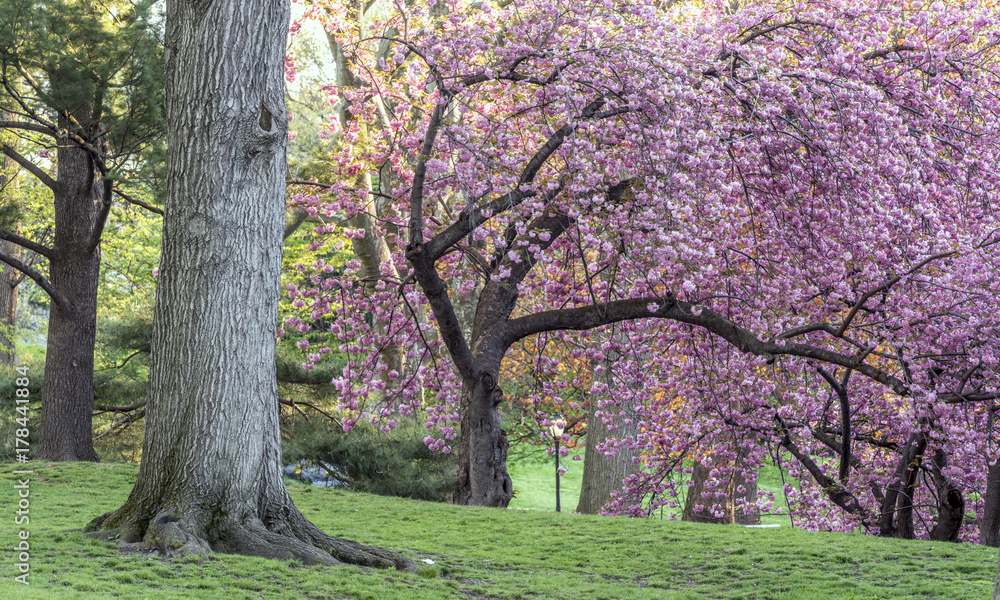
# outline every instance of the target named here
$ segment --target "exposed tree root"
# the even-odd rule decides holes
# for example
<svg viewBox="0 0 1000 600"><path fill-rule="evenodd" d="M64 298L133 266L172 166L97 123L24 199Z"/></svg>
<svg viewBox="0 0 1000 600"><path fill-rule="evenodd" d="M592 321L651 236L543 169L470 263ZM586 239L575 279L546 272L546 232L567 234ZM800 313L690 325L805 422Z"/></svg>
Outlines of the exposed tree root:
<svg viewBox="0 0 1000 600"><path fill-rule="evenodd" d="M239 522L230 520L204 527L195 522L203 519L177 518L168 511L162 512L142 525L134 519L121 518L117 511L97 517L86 528L88 537L116 541L123 550L148 552L169 558L192 555L208 556L212 552L257 556L282 560L298 560L306 564L319 564L330 565L344 563L377 568L394 568L406 571L417 571L415 562L395 552L328 535L307 520L296 510L283 519L271 522L269 527L255 516Z"/></svg>

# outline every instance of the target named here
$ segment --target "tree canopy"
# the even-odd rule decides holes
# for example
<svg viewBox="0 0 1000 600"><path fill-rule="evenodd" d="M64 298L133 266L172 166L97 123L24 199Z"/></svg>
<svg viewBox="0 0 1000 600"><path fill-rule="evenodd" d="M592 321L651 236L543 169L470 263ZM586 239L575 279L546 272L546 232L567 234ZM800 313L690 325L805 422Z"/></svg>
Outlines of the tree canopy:
<svg viewBox="0 0 1000 600"><path fill-rule="evenodd" d="M578 336L581 356L600 361L613 352L613 388L596 376L589 391L599 397L604 416L639 414L641 434L618 442L644 451L648 468L628 481L634 502L610 504L608 511L643 515L678 492L671 476L696 457L712 466L710 489L739 468L752 474L767 454L797 463L802 483L788 490L797 516L810 527L844 529L860 526L883 535L957 535L962 523L944 524L970 492L982 492L994 453L993 405L997 395L997 165L996 45L1000 37L992 7L839 2L727 3L453 1L428 6L372 4L371 24L360 32L335 1L313 9L343 46L354 82L329 89L354 118L327 126L345 141L332 159L339 170L329 192L296 197L313 216L369 214L391 253L377 273L352 260L342 275L316 264L312 288L289 288L306 312L285 325L305 331L324 318L350 360L337 384L345 411L392 429L397 413L424 412L432 449L452 450L458 423L471 412L488 421L500 400L499 365L511 344L526 338ZM502 435L462 428L462 453L501 457ZM473 331L463 333L454 310L457 299L480 287ZM404 348L406 361L386 365L388 347ZM358 173L377 173L378 186L356 187ZM329 349L312 347L306 363L318 363ZM613 330L615 335L588 336L594 329ZM348 238L372 234L348 227ZM504 473L489 475L500 490Z"/></svg>

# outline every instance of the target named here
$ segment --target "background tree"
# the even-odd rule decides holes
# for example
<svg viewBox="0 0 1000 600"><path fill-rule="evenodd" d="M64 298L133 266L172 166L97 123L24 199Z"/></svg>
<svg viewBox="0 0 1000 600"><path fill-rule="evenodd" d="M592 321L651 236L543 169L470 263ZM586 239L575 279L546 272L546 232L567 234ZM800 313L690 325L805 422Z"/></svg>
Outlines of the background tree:
<svg viewBox="0 0 1000 600"><path fill-rule="evenodd" d="M17 289L23 278L22 274L8 264L0 264L0 365L14 365L16 358L15 337L17 310ZM3 226L7 229L16 231L19 209L17 180L19 165L6 154L0 158L0 213L5 215ZM0 239L0 253L21 261L20 247L6 240ZM3 139L1 143L9 145L16 144L16 139L8 130L0 133ZM10 120L10 115L0 111L0 120L5 121Z"/></svg>
<svg viewBox="0 0 1000 600"><path fill-rule="evenodd" d="M91 441L92 386L97 288L100 266L100 243L115 193L128 200L128 186L145 184L126 174L136 168L139 154L160 131L160 46L148 3L105 4L72 1L51 3L26 1L5 3L0 9L0 107L10 118L0 122L0 127L24 138L19 150L5 142L1 152L51 190L54 219L52 246L30 239L8 229L0 230L0 238L47 259L47 275L10 254L0 254L0 260L35 281L51 298L38 458L53 460L98 460Z"/></svg>
<svg viewBox="0 0 1000 600"><path fill-rule="evenodd" d="M285 188L287 120L284 97L283 64L290 6L282 0L265 2L169 0L167 7L166 117L169 176L159 280L156 294L145 436L138 480L124 506L95 520L90 526L127 544L139 544L169 553L221 551L328 564L342 561L413 569L413 563L397 554L329 536L314 526L296 509L283 484L275 364Z"/></svg>
<svg viewBox="0 0 1000 600"><path fill-rule="evenodd" d="M356 267L318 287L309 310L334 316L342 350L352 357L340 382L344 409L392 427L392 411L424 408L439 433L426 443L447 451L461 417L459 502L505 506L511 487L503 465L507 445L498 420L500 363L511 343L550 331L594 329L629 320L656 319L663 325L635 332L634 349L676 349L679 356L644 367L635 361L619 370L638 393L627 395L642 417L652 475L633 477L632 497L665 494L664 472L682 467L678 456L713 431L711 454L726 462L707 484L718 488L729 464L740 464L750 482L770 446L758 442L764 431L820 485L791 500L831 528L871 525L886 535L956 536L958 473L984 473L983 404L995 399L994 285L982 276L996 268L991 200L997 182L992 141L997 132L993 99L996 32L989 9L928 6L917 10L871 5L748 5L733 13L728 6L676 4L669 12L647 3L576 3L562 11L549 3L503 8L484 2L476 12L455 1L440 33L423 29L393 37L393 62L374 60L374 42L353 47L368 93L395 97L406 110L387 119L396 135L362 154L337 156L346 178L332 189L329 209L360 213L371 199L356 192L347 179L367 164L392 164L401 184L394 198L405 252L393 256L399 279L384 273L374 291L355 285ZM867 474L828 474L831 465L817 459L821 437L843 452L859 434L872 451L856 457ZM398 373L382 362L376 349L392 345L414 349L412 364L421 364L444 343L451 359ZM485 279L470 337L459 326L450 291L472 286ZM928 473L929 527L913 529L914 486L921 472ZM673 389L673 396L714 419L680 419L651 393ZM819 369L858 388L846 402L828 394ZM875 510L853 490L881 481ZM417 384L434 390L437 403L426 408L414 399ZM862 432L839 420L841 406L872 429ZM465 190L468 205L453 208L444 200L456 187ZM612 509L645 515L650 507L628 502ZM423 303L435 317L426 327L415 316ZM396 31L421 8L395 16ZM956 420L955 404L968 408L969 421ZM359 104L356 121L376 118ZM423 116L420 127L407 127L415 111Z"/></svg>

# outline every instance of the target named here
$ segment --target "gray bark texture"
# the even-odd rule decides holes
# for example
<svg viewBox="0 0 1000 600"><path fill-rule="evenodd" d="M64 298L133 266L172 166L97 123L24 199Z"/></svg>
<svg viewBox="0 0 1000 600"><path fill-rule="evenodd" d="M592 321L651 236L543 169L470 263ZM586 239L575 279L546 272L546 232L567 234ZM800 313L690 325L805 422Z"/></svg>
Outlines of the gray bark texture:
<svg viewBox="0 0 1000 600"><path fill-rule="evenodd" d="M610 438L627 439L636 437L639 432L638 416L629 412L630 419L626 423L626 418L620 414L613 417L614 431L604 422L603 417L597 417L598 407L596 398L591 398L588 409L588 418L584 469L578 506L576 512L582 514L598 514L605 504L611 500L611 492L622 489L622 480L636 469L633 459L639 456L637 451L624 446L617 449L613 456L606 456L597 449ZM612 350L607 355L603 377L610 389L614 389L622 383L614 379L615 363L622 357L618 352ZM610 334L620 344L627 345L628 339L618 328ZM592 375L597 365L592 361L590 367ZM595 338L595 343L603 342L599 333ZM630 498L625 500L630 504L640 499ZM611 283L602 273L602 279ZM646 360L648 356L641 356L642 360Z"/></svg>
<svg viewBox="0 0 1000 600"><path fill-rule="evenodd" d="M576 512L582 514L598 514L604 505L610 501L612 491L621 490L623 479L636 469L632 459L638 456L638 452L623 446L617 450L613 456L609 457L598 451L597 446L611 437L624 437L635 436L638 432L638 423L634 419L627 425L621 416L615 417L616 430L611 431L602 418L595 416L596 402L591 402L587 428L584 470L579 500Z"/></svg>
<svg viewBox="0 0 1000 600"><path fill-rule="evenodd" d="M166 103L169 172L160 273L155 307L145 437L138 481L124 506L91 522L92 535L170 554L221 552L300 560L308 564L354 563L370 566L415 569L413 562L395 553L324 534L298 511L284 487L281 466L275 362L285 185L287 120L283 92L283 65L290 7L285 0L168 0L166 40Z"/></svg>

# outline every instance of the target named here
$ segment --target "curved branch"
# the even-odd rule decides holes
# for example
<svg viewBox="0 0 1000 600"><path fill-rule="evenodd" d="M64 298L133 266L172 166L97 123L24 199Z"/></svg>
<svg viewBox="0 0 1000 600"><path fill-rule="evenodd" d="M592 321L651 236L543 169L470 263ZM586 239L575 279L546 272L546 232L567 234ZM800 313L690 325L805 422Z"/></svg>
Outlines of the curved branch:
<svg viewBox="0 0 1000 600"><path fill-rule="evenodd" d="M839 482L827 476L819 466L808 453L802 451L794 442L786 429L783 439L779 442L805 467L823 489L831 501L847 512L861 517L866 528L871 526L871 516L856 497Z"/></svg>
<svg viewBox="0 0 1000 600"><path fill-rule="evenodd" d="M411 243L406 250L406 258L413 268L414 276L424 293L436 318L441 336L449 351L462 378L468 380L476 378L481 370L477 361L471 351L449 297L447 287L437 272L434 260L429 259L422 245Z"/></svg>
<svg viewBox="0 0 1000 600"><path fill-rule="evenodd" d="M68 315L72 314L72 303L50 283L37 271L29 267L20 261L3 253L0 253L0 262L8 264L36 282L50 297L64 313Z"/></svg>
<svg viewBox="0 0 1000 600"><path fill-rule="evenodd" d="M778 343L761 339L756 335L717 313L694 303L677 300L671 293L665 296L627 299L568 309L556 309L524 316L507 322L507 341L510 345L525 337L543 332L563 329L572 330L586 330L621 321L648 318L662 318L695 325L721 337L742 352L765 357L785 355L814 359L856 370L867 377L890 388L893 392L901 396L909 395L909 386L903 381L874 366L861 362L857 357L806 344L796 343Z"/></svg>
<svg viewBox="0 0 1000 600"><path fill-rule="evenodd" d="M163 216L164 212L163 210L147 203L134 198L117 188L113 188L113 192L127 202L134 205L139 206L156 214Z"/></svg>
<svg viewBox="0 0 1000 600"><path fill-rule="evenodd" d="M53 137L57 137L58 133L54 130L42 125L20 121L0 120L0 129L20 129L44 134Z"/></svg>
<svg viewBox="0 0 1000 600"><path fill-rule="evenodd" d="M838 396L841 415L841 436L840 461L838 473L838 477L841 483L847 485L852 456L851 441L852 437L849 398L846 385L852 371L848 368L842 382L838 381L833 375L821 367L817 367L817 371L827 382Z"/></svg>
<svg viewBox="0 0 1000 600"><path fill-rule="evenodd" d="M7 144L0 144L0 151L9 157L34 176L45 185L54 191L57 191L59 187L57 181L53 179L39 167L19 153Z"/></svg>
<svg viewBox="0 0 1000 600"><path fill-rule="evenodd" d="M26 238L8 230L0 228L0 238L18 245L37 254L51 259L54 253L54 249L39 243L34 242Z"/></svg>

